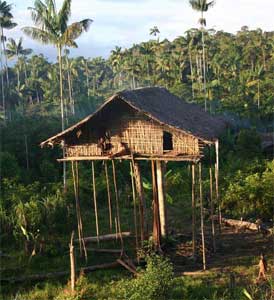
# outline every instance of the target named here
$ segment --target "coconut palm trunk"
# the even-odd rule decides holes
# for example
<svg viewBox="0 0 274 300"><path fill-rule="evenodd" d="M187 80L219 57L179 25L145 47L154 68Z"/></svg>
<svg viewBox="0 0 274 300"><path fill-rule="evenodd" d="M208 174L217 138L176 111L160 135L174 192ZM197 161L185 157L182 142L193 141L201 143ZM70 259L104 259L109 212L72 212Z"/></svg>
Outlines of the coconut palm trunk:
<svg viewBox="0 0 274 300"><path fill-rule="evenodd" d="M61 121L62 131L64 131L65 127L64 112L64 108L63 89L63 83L62 64L62 47L61 45L57 45L58 52L59 70L59 75L60 93L60 99L61 117ZM63 179L64 191L66 188L66 162L63 162ZM63 157L65 157L65 149L63 146Z"/></svg>
<svg viewBox="0 0 274 300"><path fill-rule="evenodd" d="M206 79L206 66L205 51L205 47L204 30L205 28L203 24L201 28L202 38L202 46L203 64L203 83L204 99L205 111L207 111L207 98ZM203 12L201 12L201 19L204 19Z"/></svg>

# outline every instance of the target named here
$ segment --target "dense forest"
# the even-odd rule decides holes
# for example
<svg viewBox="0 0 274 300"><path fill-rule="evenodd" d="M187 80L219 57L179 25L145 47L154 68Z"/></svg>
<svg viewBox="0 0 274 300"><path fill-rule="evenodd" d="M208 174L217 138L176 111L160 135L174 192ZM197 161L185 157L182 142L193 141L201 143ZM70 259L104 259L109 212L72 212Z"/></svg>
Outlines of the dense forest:
<svg viewBox="0 0 274 300"><path fill-rule="evenodd" d="M1 54L0 92L1 106L0 178L1 190L0 214L1 226L1 252L14 256L14 261L3 264L3 277L11 277L19 265L31 265L30 271L39 270L39 266L52 270L67 264L66 257L61 256L66 251L70 233L75 227L75 217L71 171L67 170L67 189L64 193L62 178L62 166L55 159L63 155L61 149L42 149L38 146L42 141L93 112L106 99L120 90L151 86L162 86L185 101L200 105L211 114L222 116L231 125L220 141L220 180L221 210L225 216L238 219L242 218L254 221L259 218L267 223L273 220L273 193L274 171L273 148L263 147L265 139L273 133L274 91L274 32L266 32L261 29L251 30L244 25L236 34L205 28L200 29L192 28L172 41L159 39L160 30L156 26L150 30L151 39L126 49L116 46L107 58L99 57L91 58L70 56L69 48L76 46L75 39L88 29L92 30L91 19L81 20L74 29L64 20L62 30L53 37L54 27L59 24L54 17L54 7L50 7L51 1L44 1L52 11L52 25L48 27L49 38L23 27L22 38L15 40L10 36L10 30L16 26L12 13L12 5L0 0ZM188 220L187 204L191 201L191 180L188 167L170 163L166 173L168 201L171 212L180 207L186 208L183 219ZM43 55L24 47L24 33L36 40L53 45L59 50L57 62L51 62ZM141 289L143 282L153 280L156 273L152 270L155 265L166 270L167 278L158 278L165 287L171 273L167 261L161 261L158 265L150 257L147 273L136 286L121 281L116 289ZM118 174L118 183L121 187L123 216L126 221L131 204L129 199L130 179L128 166L122 162ZM84 163L80 183L84 210L88 211L90 198L90 169ZM104 177L98 173L98 196L101 201L101 222L104 223ZM144 168L144 186L148 200L151 195L149 168ZM41 1L36 1L32 13L33 22L38 28L42 21L38 18ZM3 284L3 294L16 295L17 289ZM88 231L95 230L88 214L84 218ZM70 37L70 41L61 42L62 34ZM203 177L207 178L208 164L206 160ZM38 297L28 299L54 299L54 292L47 298ZM209 180L204 179L204 187L208 190ZM109 299L105 294L95 299ZM80 286L88 283L83 278ZM57 298L62 299L92 299L80 298ZM117 276L110 273L109 278Z"/></svg>

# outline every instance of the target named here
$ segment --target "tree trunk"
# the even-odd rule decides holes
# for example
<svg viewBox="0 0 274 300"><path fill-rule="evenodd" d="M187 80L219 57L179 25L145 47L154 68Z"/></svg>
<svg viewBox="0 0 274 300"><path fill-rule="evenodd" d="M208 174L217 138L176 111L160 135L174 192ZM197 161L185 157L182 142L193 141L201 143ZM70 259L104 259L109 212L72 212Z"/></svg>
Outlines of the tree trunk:
<svg viewBox="0 0 274 300"><path fill-rule="evenodd" d="M156 165L157 185L158 194L159 210L160 223L161 233L161 237L166 237L167 233L166 214L165 200L164 181L163 166L163 162L159 161L156 161Z"/></svg>
<svg viewBox="0 0 274 300"><path fill-rule="evenodd" d="M207 103L206 86L206 68L205 53L205 49L204 32L204 27L203 25L201 29L202 31L202 44L203 60L203 83L204 95L204 99L205 111L207 111ZM203 11L202 13L202 19L203 17Z"/></svg>
<svg viewBox="0 0 274 300"><path fill-rule="evenodd" d="M202 172L201 163L199 163L199 178L200 196L200 205L201 229L202 244L202 248L203 270L206 270L206 261L205 244L204 227L204 222L203 205L203 201L202 184Z"/></svg>
<svg viewBox="0 0 274 300"><path fill-rule="evenodd" d="M216 160L215 169L215 180L216 198L216 202L218 205L218 217L219 229L219 233L221 233L221 224L222 222L221 209L219 195L219 142L218 139L215 143Z"/></svg>
<svg viewBox="0 0 274 300"><path fill-rule="evenodd" d="M137 196L139 201L140 224L141 240L143 242L145 238L147 230L147 224L146 211L146 207L144 193L143 187L142 180L141 172L139 164L137 162L133 162L134 172L135 179L136 185Z"/></svg>
<svg viewBox="0 0 274 300"><path fill-rule="evenodd" d="M213 249L214 253L216 252L216 248L215 233L215 221L213 215L214 217L214 207L213 190L213 185L212 168L210 164L209 174L210 176L210 206L211 224L211 229L212 235Z"/></svg>
<svg viewBox="0 0 274 300"><path fill-rule="evenodd" d="M157 188L157 184L155 168L155 161L152 160L151 162L152 178L153 198L153 239L155 250L159 250L161 245L160 240L161 232L160 225L159 210L159 206Z"/></svg>
<svg viewBox="0 0 274 300"><path fill-rule="evenodd" d="M25 149L26 159L26 169L29 170L29 156L28 145L27 136L28 135L24 134Z"/></svg>
<svg viewBox="0 0 274 300"><path fill-rule="evenodd" d="M73 242L74 232L72 232L71 239L69 247L70 251L70 263L71 275L70 273L71 277L71 291L74 292L75 288L75 262L74 249Z"/></svg>
<svg viewBox="0 0 274 300"><path fill-rule="evenodd" d="M191 74L192 90L192 98L194 102L195 97L194 88L193 83L194 85L193 78L193 66L191 53L191 49L189 49L189 56L190 68Z"/></svg>
<svg viewBox="0 0 274 300"><path fill-rule="evenodd" d="M195 182L195 165L193 162L192 167L192 254L195 259L196 256L196 207Z"/></svg>
<svg viewBox="0 0 274 300"><path fill-rule="evenodd" d="M5 92L4 82L3 69L3 56L2 58L3 51L2 46L2 42L0 41L1 48L0 49L0 63L2 72L1 73L1 83L2 99L2 106L4 118L4 123L6 120L6 109ZM1 26L1 37L0 35L1 41L3 38L3 29Z"/></svg>
<svg viewBox="0 0 274 300"><path fill-rule="evenodd" d="M65 128L64 119L64 111L63 92L63 87L62 68L62 49L61 45L58 45L58 53L59 67L59 71L60 89L60 97L61 115L61 122L62 130L63 132ZM66 191L66 162L63 162L63 181L64 191ZM63 147L63 157L65 157L65 150Z"/></svg>

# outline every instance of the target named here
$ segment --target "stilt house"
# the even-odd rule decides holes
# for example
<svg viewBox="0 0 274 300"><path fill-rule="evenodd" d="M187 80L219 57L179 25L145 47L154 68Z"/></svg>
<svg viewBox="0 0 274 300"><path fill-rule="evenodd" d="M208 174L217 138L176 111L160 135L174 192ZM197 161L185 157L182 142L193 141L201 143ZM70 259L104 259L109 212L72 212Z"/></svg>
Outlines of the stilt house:
<svg viewBox="0 0 274 300"><path fill-rule="evenodd" d="M41 143L41 147L59 144L64 148L65 157L61 160L71 161L76 160L102 160L118 158L123 159L150 160L179 161L198 161L203 155L203 148L207 145L215 142L226 125L223 121L206 113L197 105L187 103L169 92L164 88L155 87L151 88L142 88L130 91L122 91L109 98L97 111L71 127Z"/></svg>
<svg viewBox="0 0 274 300"><path fill-rule="evenodd" d="M197 105L187 103L172 94L164 88L152 87L126 91L118 92L99 107L95 112L71 127L41 143L42 147L47 146L62 145L64 156L60 161L71 161L76 201L76 209L80 210L79 201L77 162L87 160L92 161L94 205L97 214L94 168L94 160L112 160L118 225L120 221L119 214L114 159L125 159L130 161L133 175L132 181L136 188L139 206L140 230L135 225L136 231L135 236L140 238L142 243L146 236L146 219L144 195L140 169L138 160L150 160L152 168L153 204L153 235L155 244L160 245L160 237L166 236L166 217L162 161L187 161L197 163L204 155L203 150L206 145L214 145L216 149L216 164L215 168L216 188L216 201L218 201L218 137L226 127L226 123L222 119L210 115ZM195 167L193 163L192 168L192 195L193 223L195 219ZM77 216L79 239L83 241L81 230L80 212ZM98 219L96 216L97 239L99 235ZM195 238L193 234L193 248L195 253ZM109 187L107 186L110 207L110 198ZM107 178L107 165L105 165ZM110 213L110 225L112 218Z"/></svg>

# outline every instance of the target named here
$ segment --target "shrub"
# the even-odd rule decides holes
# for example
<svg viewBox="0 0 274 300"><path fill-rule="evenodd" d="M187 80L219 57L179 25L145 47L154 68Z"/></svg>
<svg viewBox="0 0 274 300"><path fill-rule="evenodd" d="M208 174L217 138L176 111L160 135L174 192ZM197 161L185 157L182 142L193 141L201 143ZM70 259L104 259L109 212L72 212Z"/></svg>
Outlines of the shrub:
<svg viewBox="0 0 274 300"><path fill-rule="evenodd" d="M173 269L172 265L169 260L158 255L154 254L146 257L146 269L139 272L138 277L130 280L121 280L118 284L116 289L117 293L116 295L117 299L140 300L168 299L168 296L171 290L172 285L173 281Z"/></svg>

